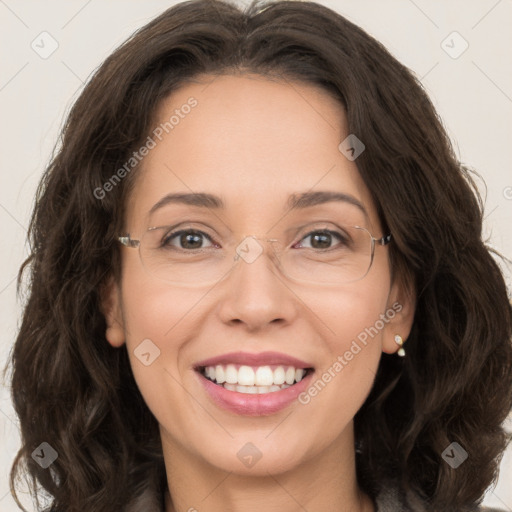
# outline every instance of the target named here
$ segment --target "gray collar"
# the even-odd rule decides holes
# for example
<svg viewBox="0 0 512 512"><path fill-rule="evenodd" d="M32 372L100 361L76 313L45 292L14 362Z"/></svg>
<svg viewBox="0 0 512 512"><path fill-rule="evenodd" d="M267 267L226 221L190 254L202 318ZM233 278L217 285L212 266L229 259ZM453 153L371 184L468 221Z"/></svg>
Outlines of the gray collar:
<svg viewBox="0 0 512 512"><path fill-rule="evenodd" d="M377 512L428 512L423 500L413 493L407 493L400 489L395 484L386 484L375 498L377 508ZM125 508L125 512L164 512L164 497L155 491L155 487L148 487L145 492ZM475 511L486 512L504 512L497 509L491 508L480 507L474 509Z"/></svg>

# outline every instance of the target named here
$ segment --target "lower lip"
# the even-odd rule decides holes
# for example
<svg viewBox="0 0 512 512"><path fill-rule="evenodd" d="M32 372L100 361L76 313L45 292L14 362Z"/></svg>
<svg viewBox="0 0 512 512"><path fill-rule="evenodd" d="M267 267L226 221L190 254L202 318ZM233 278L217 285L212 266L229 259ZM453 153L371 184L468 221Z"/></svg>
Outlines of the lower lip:
<svg viewBox="0 0 512 512"><path fill-rule="evenodd" d="M260 394L248 394L227 390L223 386L215 384L200 373L196 371L201 383L210 397L216 404L222 408L241 415L254 416L260 416L274 414L284 409L297 399L298 395L306 390L309 386L314 372L310 373L299 382L283 390Z"/></svg>

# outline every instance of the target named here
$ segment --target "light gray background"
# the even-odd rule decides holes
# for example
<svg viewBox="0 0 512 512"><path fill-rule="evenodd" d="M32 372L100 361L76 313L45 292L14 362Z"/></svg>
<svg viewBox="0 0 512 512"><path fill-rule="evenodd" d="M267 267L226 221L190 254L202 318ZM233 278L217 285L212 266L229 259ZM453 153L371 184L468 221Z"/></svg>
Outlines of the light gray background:
<svg viewBox="0 0 512 512"><path fill-rule="evenodd" d="M135 1L103 0L62 0L56 1L0 0L0 106L1 110L0 265L0 362L3 366L14 340L21 313L20 303L16 296L15 275L26 253L25 236L36 187L55 143L65 115L91 73L132 32L176 2L160 0ZM512 1L505 0L320 0L326 5L341 13L376 37L403 63L415 72L427 89L454 143L458 156L481 174L487 185L485 233L491 244L508 257L512 256L512 176L511 170L512 68ZM9 493L7 475L19 442L18 426L9 397L8 382L0 389L0 511L13 512L18 510ZM506 484L512 478L512 446L504 456L499 484L487 493L484 503L512 511L512 487ZM50 43L48 36L39 36L45 30L58 42L58 49L45 60L31 48L32 42L48 50ZM453 58L463 47L464 42L456 35L446 39L455 30L470 46L457 58ZM510 268L504 268L510 289Z"/></svg>

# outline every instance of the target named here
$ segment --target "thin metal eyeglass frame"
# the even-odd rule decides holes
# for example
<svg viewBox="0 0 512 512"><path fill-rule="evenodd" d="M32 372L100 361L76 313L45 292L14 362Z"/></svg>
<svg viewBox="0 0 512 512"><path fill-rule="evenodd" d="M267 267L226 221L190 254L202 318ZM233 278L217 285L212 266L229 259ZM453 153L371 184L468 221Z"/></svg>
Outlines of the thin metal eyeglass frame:
<svg viewBox="0 0 512 512"><path fill-rule="evenodd" d="M370 237L371 241L371 254L370 263L364 275L355 280L358 281L362 279L367 275L371 268L373 263L375 251L375 245L386 246L391 242L392 238L391 233L379 238L374 237L366 228L359 226L351 226L354 228L366 231ZM116 238L121 244L128 248L139 248L139 256L142 262L142 257L140 253L140 240L135 239L131 239L129 233L125 236L120 236ZM279 239L269 239L262 237L258 237L254 235L247 235L242 238L240 244L246 237L251 237L257 240L269 242L279 242ZM161 228L166 226L156 226L147 229L150 231ZM233 261L238 261L241 256L237 253ZM276 251L273 252L277 255Z"/></svg>

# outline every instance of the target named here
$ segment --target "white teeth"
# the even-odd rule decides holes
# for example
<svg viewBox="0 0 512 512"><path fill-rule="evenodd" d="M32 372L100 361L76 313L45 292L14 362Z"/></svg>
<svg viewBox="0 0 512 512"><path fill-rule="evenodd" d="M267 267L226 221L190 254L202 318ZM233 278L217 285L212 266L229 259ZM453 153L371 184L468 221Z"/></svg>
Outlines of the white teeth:
<svg viewBox="0 0 512 512"><path fill-rule="evenodd" d="M252 386L236 385L236 389L234 389L238 392L249 394L259 394L258 387L251 385Z"/></svg>
<svg viewBox="0 0 512 512"><path fill-rule="evenodd" d="M288 368L285 375L285 380L288 385L292 385L294 383L295 379L295 369L292 367L288 367Z"/></svg>
<svg viewBox="0 0 512 512"><path fill-rule="evenodd" d="M228 384L224 383L224 388L230 391L235 391L240 393L251 394L263 394L272 392L279 391L290 386L285 384L280 386L276 385L268 386L251 386Z"/></svg>
<svg viewBox="0 0 512 512"><path fill-rule="evenodd" d="M234 364L209 366L204 369L205 376L218 384L223 384L226 389L238 391L237 387L242 386L239 392L256 393L264 393L283 389L301 381L306 373L305 369L300 368L277 366L274 371L270 366L262 366L254 368L246 365L242 365L237 369Z"/></svg>
<svg viewBox="0 0 512 512"><path fill-rule="evenodd" d="M224 369L221 365L217 365L215 368L215 375L213 375L213 379L215 379L217 383L221 384L225 382L226 381Z"/></svg>
<svg viewBox="0 0 512 512"><path fill-rule="evenodd" d="M238 384L248 386L254 386L255 382L255 375L254 371L251 367L247 366L240 366L238 373Z"/></svg>
<svg viewBox="0 0 512 512"><path fill-rule="evenodd" d="M285 381L285 372L282 366L280 366L274 370L274 377L273 381L275 385L280 385L284 383Z"/></svg>
<svg viewBox="0 0 512 512"><path fill-rule="evenodd" d="M233 365L227 365L225 375L225 379L227 383L232 384L236 384L238 381L238 372L235 366ZM212 380L216 378L216 376L213 376Z"/></svg>
<svg viewBox="0 0 512 512"><path fill-rule="evenodd" d="M269 366L263 366L257 368L255 379L255 383L259 386L269 386L273 384L273 372Z"/></svg>

